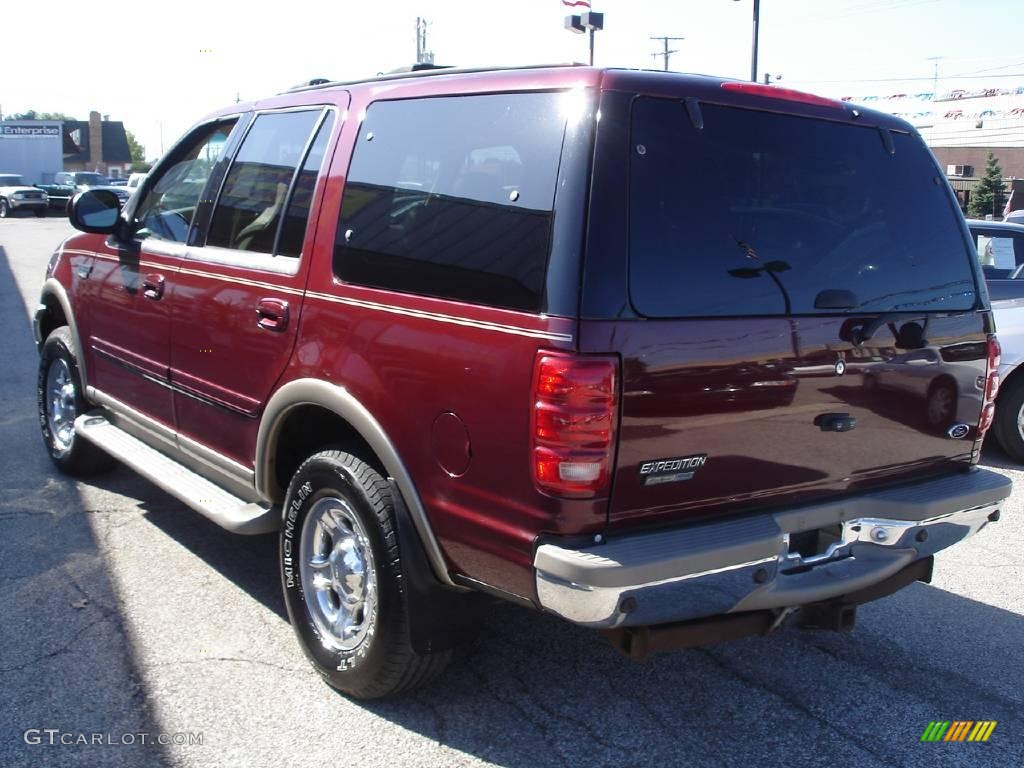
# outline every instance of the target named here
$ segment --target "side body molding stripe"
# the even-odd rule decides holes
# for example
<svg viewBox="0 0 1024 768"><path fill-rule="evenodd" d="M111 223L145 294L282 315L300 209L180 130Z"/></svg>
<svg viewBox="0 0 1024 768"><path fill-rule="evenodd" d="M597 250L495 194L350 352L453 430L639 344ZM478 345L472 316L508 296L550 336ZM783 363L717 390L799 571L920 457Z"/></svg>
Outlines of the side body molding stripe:
<svg viewBox="0 0 1024 768"><path fill-rule="evenodd" d="M262 417L257 439L255 469L255 486L261 497L269 500L281 495L275 477L274 459L280 428L290 410L305 405L317 405L333 412L346 420L369 444L399 487L435 575L443 584L455 586L449 574L439 545L433 533L418 493L394 446L378 422L365 407L345 388L314 379L297 379L286 384L276 391L267 404Z"/></svg>
<svg viewBox="0 0 1024 768"><path fill-rule="evenodd" d="M53 296L60 304L75 344L78 357L78 365L83 391L88 387L88 375L85 362L85 351L78 329L76 319L74 314L64 286L55 278L51 277L45 281L41 289L40 296L41 302L49 296Z"/></svg>

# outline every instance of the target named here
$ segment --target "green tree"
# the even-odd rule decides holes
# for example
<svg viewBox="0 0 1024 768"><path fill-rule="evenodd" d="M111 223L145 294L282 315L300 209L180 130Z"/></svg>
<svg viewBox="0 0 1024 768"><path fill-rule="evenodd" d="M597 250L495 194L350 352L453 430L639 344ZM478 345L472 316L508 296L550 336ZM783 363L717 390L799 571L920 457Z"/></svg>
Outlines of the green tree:
<svg viewBox="0 0 1024 768"><path fill-rule="evenodd" d="M19 120L42 120L65 121L74 121L76 118L60 112L39 112L30 109L28 111L11 115L8 119Z"/></svg>
<svg viewBox="0 0 1024 768"><path fill-rule="evenodd" d="M130 151L130 155L132 163L142 163L145 159L145 147L139 143L137 139L131 131L126 130L125 132Z"/></svg>
<svg viewBox="0 0 1024 768"><path fill-rule="evenodd" d="M1003 178L998 161L992 152L989 151L984 175L980 180L971 195L968 212L971 217L982 218L989 214L996 218L1001 212L1005 202L1004 197Z"/></svg>

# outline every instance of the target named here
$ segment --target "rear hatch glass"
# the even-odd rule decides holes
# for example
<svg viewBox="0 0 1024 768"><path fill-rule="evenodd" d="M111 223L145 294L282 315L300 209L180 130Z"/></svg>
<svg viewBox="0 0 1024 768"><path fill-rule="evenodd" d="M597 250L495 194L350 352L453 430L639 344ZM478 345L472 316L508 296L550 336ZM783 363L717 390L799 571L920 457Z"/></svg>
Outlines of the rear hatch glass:
<svg viewBox="0 0 1024 768"><path fill-rule="evenodd" d="M617 351L623 358L622 425L610 520L693 515L786 503L948 471L969 462L973 440L948 437L954 424L976 426L981 407L986 351L983 314L976 311L975 265L948 187L927 148L915 135L794 115L702 104L700 120L679 100L639 98L633 104L629 153L629 295L642 320L608 324L604 341L585 351Z"/></svg>
<svg viewBox="0 0 1024 768"><path fill-rule="evenodd" d="M696 128L681 103L662 99L641 99L633 108L633 131L637 140L632 167L630 218L631 245L630 262L631 297L638 312L649 317L805 314L834 313L841 296L821 292L843 290L851 312L970 310L975 304L975 285L963 236L932 158L918 137L887 131L888 148L879 129L760 111L702 105L703 129Z"/></svg>

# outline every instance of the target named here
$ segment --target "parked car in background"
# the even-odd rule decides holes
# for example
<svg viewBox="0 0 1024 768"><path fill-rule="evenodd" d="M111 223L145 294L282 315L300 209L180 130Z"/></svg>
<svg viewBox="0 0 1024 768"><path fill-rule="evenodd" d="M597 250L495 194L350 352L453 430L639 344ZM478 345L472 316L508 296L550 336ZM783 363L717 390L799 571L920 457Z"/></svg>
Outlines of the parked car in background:
<svg viewBox="0 0 1024 768"><path fill-rule="evenodd" d="M53 184L72 186L80 190L98 186L109 186L109 179L101 174L94 172L59 172L55 174Z"/></svg>
<svg viewBox="0 0 1024 768"><path fill-rule="evenodd" d="M1012 481L977 465L994 408L999 353L981 272L942 169L908 123L890 115L770 85L658 72L558 67L497 71L443 70L300 88L251 104L232 104L194 126L151 171L152 178L123 206L109 189L89 189L71 200L73 235L49 260L34 325L40 353L36 406L44 444L56 467L75 476L103 470L117 457L214 522L239 533L279 532L278 571L295 636L323 680L357 698L373 698L407 690L434 678L471 631L474 594L500 598L603 631L622 653L641 660L649 652L770 632L783 624L849 630L856 606L931 577L935 554L996 521ZM885 388L861 385L874 366L895 383L919 349L932 376L968 382L952 424L924 429Z"/></svg>
<svg viewBox="0 0 1024 768"><path fill-rule="evenodd" d="M44 183L35 185L36 188L43 191L47 196L50 210L58 210L63 213L66 212L67 206L74 194L78 191L75 186L66 184Z"/></svg>
<svg viewBox="0 0 1024 768"><path fill-rule="evenodd" d="M110 178L109 181L109 186L115 187L122 186L127 186L127 178Z"/></svg>
<svg viewBox="0 0 1024 768"><path fill-rule="evenodd" d="M40 217L46 217L49 204L47 193L33 186L26 185L22 176L17 174L0 173L0 218L6 218L17 212L31 212Z"/></svg>
<svg viewBox="0 0 1024 768"><path fill-rule="evenodd" d="M1001 384L996 406L995 422L992 432L997 441L1010 457L1024 464L1024 211L1015 211L1002 222L982 220L967 220L986 279L1002 350L1000 373Z"/></svg>
<svg viewBox="0 0 1024 768"><path fill-rule="evenodd" d="M132 190L136 189L144 180L148 174L136 172L129 175L126 186Z"/></svg>

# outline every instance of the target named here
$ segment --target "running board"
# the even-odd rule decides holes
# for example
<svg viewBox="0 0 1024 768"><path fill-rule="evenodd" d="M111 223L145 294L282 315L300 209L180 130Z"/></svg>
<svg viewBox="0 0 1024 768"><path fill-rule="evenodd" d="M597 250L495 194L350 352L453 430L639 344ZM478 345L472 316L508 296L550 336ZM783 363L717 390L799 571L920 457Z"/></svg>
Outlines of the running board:
<svg viewBox="0 0 1024 768"><path fill-rule="evenodd" d="M278 530L280 522L279 510L243 500L111 423L104 415L93 412L78 417L75 422L75 434L90 441L193 509L229 531L241 534L260 534Z"/></svg>

